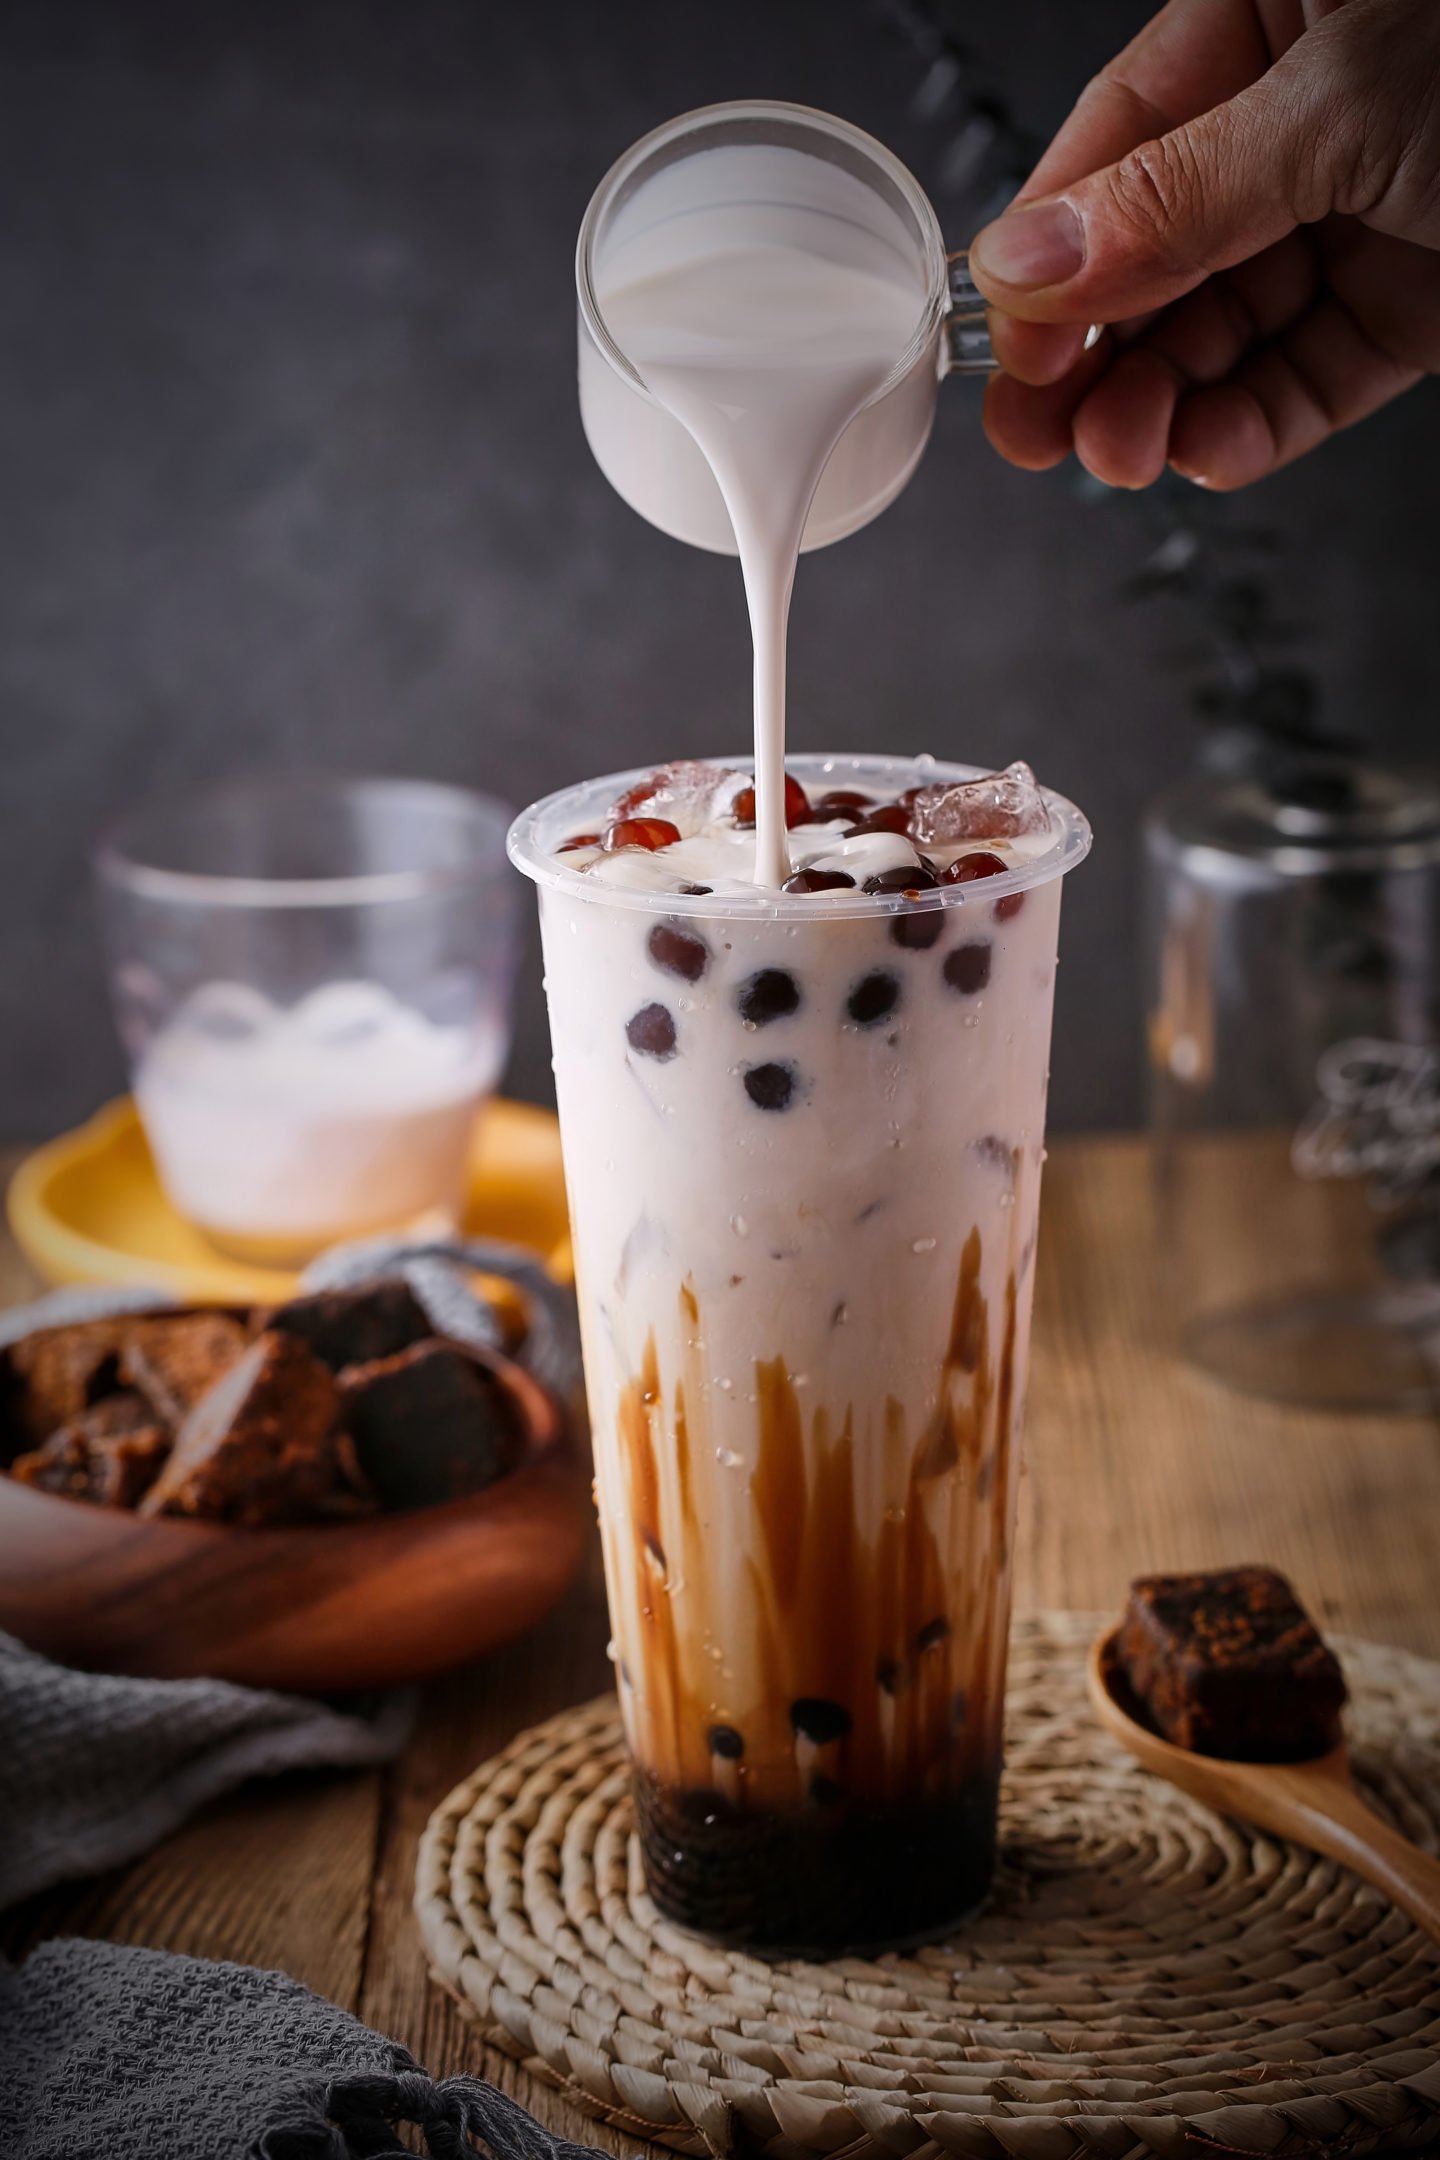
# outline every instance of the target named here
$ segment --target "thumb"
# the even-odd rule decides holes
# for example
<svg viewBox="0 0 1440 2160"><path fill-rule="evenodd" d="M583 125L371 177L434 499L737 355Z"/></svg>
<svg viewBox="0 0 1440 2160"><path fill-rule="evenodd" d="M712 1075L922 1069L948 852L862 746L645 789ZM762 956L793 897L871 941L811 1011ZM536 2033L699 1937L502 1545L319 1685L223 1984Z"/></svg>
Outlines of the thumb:
<svg viewBox="0 0 1440 2160"><path fill-rule="evenodd" d="M1334 207L1337 176L1355 163L1350 134L1360 124L1344 109L1329 61L1310 45L1324 33L1318 28L1302 37L1263 77L1236 96L1054 195L1016 205L976 236L969 266L984 296L1009 315L1044 323L1116 322L1166 306L1216 272L1248 258Z"/></svg>

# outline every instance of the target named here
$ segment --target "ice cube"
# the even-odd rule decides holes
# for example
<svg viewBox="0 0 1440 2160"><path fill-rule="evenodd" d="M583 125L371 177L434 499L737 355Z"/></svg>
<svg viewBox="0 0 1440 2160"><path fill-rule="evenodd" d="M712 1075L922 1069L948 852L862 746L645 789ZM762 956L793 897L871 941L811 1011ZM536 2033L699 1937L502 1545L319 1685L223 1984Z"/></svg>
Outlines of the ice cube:
<svg viewBox="0 0 1440 2160"><path fill-rule="evenodd" d="M969 840L1012 839L1049 830L1050 815L1030 766L1018 760L1004 770L970 781L947 785L939 784L919 789L911 805L911 827L915 838L923 845L938 845Z"/></svg>
<svg viewBox="0 0 1440 2160"><path fill-rule="evenodd" d="M679 826L682 834L695 832L717 816L731 788L742 779L733 769L698 760L682 760L663 766L625 792L610 809L611 821L637 816L664 816Z"/></svg>

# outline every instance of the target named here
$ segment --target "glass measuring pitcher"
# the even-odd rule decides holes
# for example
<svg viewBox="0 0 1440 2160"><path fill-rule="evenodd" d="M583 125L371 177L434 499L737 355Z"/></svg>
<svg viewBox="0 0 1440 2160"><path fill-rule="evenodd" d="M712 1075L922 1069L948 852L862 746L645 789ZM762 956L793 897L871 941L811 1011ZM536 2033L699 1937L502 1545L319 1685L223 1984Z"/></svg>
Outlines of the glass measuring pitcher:
<svg viewBox="0 0 1440 2160"><path fill-rule="evenodd" d="M817 487L801 544L805 551L844 537L870 521L900 493L919 461L930 432L939 382L948 373L979 374L993 369L984 300L970 280L965 254L947 256L934 210L911 172L878 141L842 120L802 106L772 101L721 103L685 114L647 135L620 158L597 188L582 222L577 251L580 407L585 431L596 460L616 491L647 520L674 537L721 553L737 552L729 513L706 459L682 423L656 401L607 324L604 299L607 265L655 216L647 184L666 172L665 217L679 219L734 202L811 216L822 248L827 227L848 252L857 246L916 291L916 320L908 343L885 380L840 436ZM802 154L769 166L747 154L758 149Z"/></svg>

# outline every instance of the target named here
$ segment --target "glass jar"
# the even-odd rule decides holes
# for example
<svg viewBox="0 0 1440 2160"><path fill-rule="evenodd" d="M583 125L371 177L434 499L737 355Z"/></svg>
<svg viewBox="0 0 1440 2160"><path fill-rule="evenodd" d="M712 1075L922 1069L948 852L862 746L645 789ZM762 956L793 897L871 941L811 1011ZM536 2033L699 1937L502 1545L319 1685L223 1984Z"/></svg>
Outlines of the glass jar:
<svg viewBox="0 0 1440 2160"><path fill-rule="evenodd" d="M1178 1345L1195 1363L1242 1390L1323 1407L1428 1409L1440 1399L1440 786L1433 780L1326 752L1275 757L1254 773L1197 773L1164 796L1146 818L1148 1039L1161 1237Z"/></svg>

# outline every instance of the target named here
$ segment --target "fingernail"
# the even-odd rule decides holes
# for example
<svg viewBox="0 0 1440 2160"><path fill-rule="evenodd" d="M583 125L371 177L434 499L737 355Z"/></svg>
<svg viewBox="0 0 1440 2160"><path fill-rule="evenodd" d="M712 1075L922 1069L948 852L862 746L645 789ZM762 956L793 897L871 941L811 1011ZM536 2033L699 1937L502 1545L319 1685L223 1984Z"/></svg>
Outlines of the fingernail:
<svg viewBox="0 0 1440 2160"><path fill-rule="evenodd" d="M1018 288L1031 289L1059 284L1074 276L1083 266L1085 254L1083 224L1071 203L1062 200L1011 210L980 233L972 244L971 259L993 278Z"/></svg>

